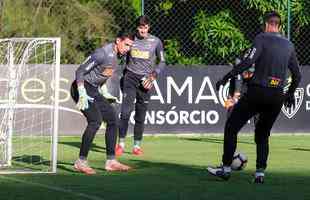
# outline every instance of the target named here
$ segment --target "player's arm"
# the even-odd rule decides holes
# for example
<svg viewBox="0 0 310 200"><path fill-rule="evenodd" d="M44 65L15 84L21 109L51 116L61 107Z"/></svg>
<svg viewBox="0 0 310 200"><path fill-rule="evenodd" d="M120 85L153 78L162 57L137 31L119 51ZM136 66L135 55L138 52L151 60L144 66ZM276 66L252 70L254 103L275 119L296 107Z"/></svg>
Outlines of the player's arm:
<svg viewBox="0 0 310 200"><path fill-rule="evenodd" d="M247 57L246 57L238 64L228 73L223 77L223 79L218 82L216 87L219 88L219 86L224 84L231 78L237 75L250 68L256 61L260 56L262 52L263 48L263 43L262 36L260 35L258 35L255 39L252 47Z"/></svg>
<svg viewBox="0 0 310 200"><path fill-rule="evenodd" d="M250 50L250 51L247 57L246 57L238 64L234 67L232 71L229 72L226 76L229 78L237 75L250 68L255 62L258 59L262 52L263 48L263 44L262 37L259 36L255 38L253 46Z"/></svg>
<svg viewBox="0 0 310 200"><path fill-rule="evenodd" d="M161 73L164 69L166 65L164 55L164 51L162 42L159 40L157 44L155 52L156 54L157 60L158 58L158 63L154 71L155 71L157 75Z"/></svg>
<svg viewBox="0 0 310 200"><path fill-rule="evenodd" d="M292 80L285 98L284 104L286 107L290 107L295 104L295 99L294 95L295 91L299 84L301 79L301 73L300 73L298 61L296 55L296 53L294 47L289 60L289 64L288 67L291 73L291 76Z"/></svg>
<svg viewBox="0 0 310 200"><path fill-rule="evenodd" d="M155 50L155 54L158 61L158 63L154 70L151 73L146 76L142 78L142 84L144 88L148 90L152 88L153 86L153 82L157 77L164 69L166 65L164 57L164 54L162 42L159 39Z"/></svg>
<svg viewBox="0 0 310 200"><path fill-rule="evenodd" d="M84 84L84 76L91 71L94 67L98 65L98 63L97 63L94 55L90 55L78 68L76 71L75 76L76 80L78 85L80 85Z"/></svg>
<svg viewBox="0 0 310 200"><path fill-rule="evenodd" d="M290 57L289 64L288 66L291 73L292 81L287 93L290 94L294 94L295 91L299 84L301 80L301 73L300 73L298 61L296 55L295 49L294 48Z"/></svg>
<svg viewBox="0 0 310 200"><path fill-rule="evenodd" d="M80 65L76 71L75 75L78 88L79 98L77 104L78 109L80 110L84 110L88 109L89 105L89 102L93 102L94 99L88 95L86 90L84 86L84 78L85 74L89 73L94 67L98 65L98 61L97 63L94 55L91 55Z"/></svg>

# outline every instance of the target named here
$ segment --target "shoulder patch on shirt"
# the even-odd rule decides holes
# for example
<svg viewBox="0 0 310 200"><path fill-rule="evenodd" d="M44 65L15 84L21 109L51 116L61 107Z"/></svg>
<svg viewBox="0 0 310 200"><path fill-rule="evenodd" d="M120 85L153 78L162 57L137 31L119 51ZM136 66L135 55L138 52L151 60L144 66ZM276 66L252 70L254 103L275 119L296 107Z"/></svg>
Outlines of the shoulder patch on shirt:
<svg viewBox="0 0 310 200"><path fill-rule="evenodd" d="M83 61L82 65L85 64L90 60L91 56L88 56L84 62Z"/></svg>
<svg viewBox="0 0 310 200"><path fill-rule="evenodd" d="M161 61L165 61L164 55L163 51L160 51L160 59Z"/></svg>
<svg viewBox="0 0 310 200"><path fill-rule="evenodd" d="M249 56L250 60L251 59L253 58L255 53L256 53L256 48L252 48L251 51L250 55Z"/></svg>
<svg viewBox="0 0 310 200"><path fill-rule="evenodd" d="M95 64L95 61L94 61L90 63L89 63L86 68L87 71L91 69Z"/></svg>

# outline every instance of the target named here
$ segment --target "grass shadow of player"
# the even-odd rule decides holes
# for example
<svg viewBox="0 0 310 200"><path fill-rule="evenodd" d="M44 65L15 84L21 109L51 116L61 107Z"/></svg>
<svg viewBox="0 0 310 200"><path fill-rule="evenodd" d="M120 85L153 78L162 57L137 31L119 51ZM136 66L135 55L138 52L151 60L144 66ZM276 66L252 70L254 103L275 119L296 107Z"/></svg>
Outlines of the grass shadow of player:
<svg viewBox="0 0 310 200"><path fill-rule="evenodd" d="M23 154L25 155L16 156L12 157L12 160L14 168L19 168L27 170L32 170L36 171L36 170L40 171L42 168L39 167L42 166L46 166L43 168L50 166L51 166L51 161L46 159L43 157L39 155L31 155Z"/></svg>
<svg viewBox="0 0 310 200"><path fill-rule="evenodd" d="M12 159L13 161L27 164L38 165L46 165L50 163L51 162L47 160L42 157L43 156L37 155L23 155L19 156L16 156L12 157Z"/></svg>
<svg viewBox="0 0 310 200"><path fill-rule="evenodd" d="M223 139L213 138L205 137L201 137L203 138L181 138L184 140L190 141L205 142L210 143L223 144L224 140ZM238 139L238 143L243 144L248 144L255 145L255 143L253 142L248 141L244 140L242 140Z"/></svg>
<svg viewBox="0 0 310 200"><path fill-rule="evenodd" d="M196 183L199 185L203 184L207 182L226 182L226 181L217 177L210 175L207 171L207 166L187 165L177 163L148 161L144 160L134 160L130 159L132 160L128 160L133 168L135 178L140 175L142 179L149 176L153 179L158 179L158 182L162 182L169 181L178 183L185 186L189 183ZM242 173L235 171L235 177L232 177L232 181L237 178L238 181L248 183L251 179L251 172L243 169ZM135 180L136 183L139 180Z"/></svg>

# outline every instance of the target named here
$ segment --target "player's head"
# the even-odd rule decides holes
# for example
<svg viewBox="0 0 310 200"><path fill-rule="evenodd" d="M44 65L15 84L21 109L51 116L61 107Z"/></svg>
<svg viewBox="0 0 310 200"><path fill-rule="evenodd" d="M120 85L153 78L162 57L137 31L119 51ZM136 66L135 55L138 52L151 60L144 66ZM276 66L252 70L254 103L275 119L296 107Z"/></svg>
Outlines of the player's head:
<svg viewBox="0 0 310 200"><path fill-rule="evenodd" d="M136 22L137 32L138 36L144 38L146 38L148 35L149 29L150 31L150 21L148 16L144 15L143 15L139 17Z"/></svg>
<svg viewBox="0 0 310 200"><path fill-rule="evenodd" d="M133 38L132 34L128 33L129 32L120 31L115 41L115 49L117 53L123 55L127 53L130 49L133 43Z"/></svg>
<svg viewBox="0 0 310 200"><path fill-rule="evenodd" d="M266 32L280 32L281 22L281 17L279 13L275 11L273 11L265 13L264 19L265 31Z"/></svg>

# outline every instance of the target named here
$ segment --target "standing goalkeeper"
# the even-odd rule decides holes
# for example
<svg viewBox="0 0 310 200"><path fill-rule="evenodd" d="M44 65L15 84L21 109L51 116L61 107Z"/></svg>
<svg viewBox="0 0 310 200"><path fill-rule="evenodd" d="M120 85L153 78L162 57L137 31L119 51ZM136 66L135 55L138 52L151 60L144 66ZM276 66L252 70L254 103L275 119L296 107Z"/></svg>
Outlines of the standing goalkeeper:
<svg viewBox="0 0 310 200"><path fill-rule="evenodd" d="M91 145L96 133L104 120L107 123L105 136L107 159L105 166L106 171L124 171L129 170L129 167L118 162L115 158L115 149L117 137L117 116L114 109L107 99L102 94L100 86L106 82L108 78L112 76L113 72L117 66L117 59L118 55L123 55L127 53L132 45L134 39L128 34L123 33L119 34L114 43L110 43L98 49L85 60L76 71L76 78L71 87L71 94L78 107L86 118L88 123L82 137L82 141L80 149L79 158L75 161L74 166L76 170L86 174L96 174L95 170L88 165L87 158Z"/></svg>
<svg viewBox="0 0 310 200"><path fill-rule="evenodd" d="M293 44L279 33L281 22L280 15L276 12L271 12L266 14L265 19L265 33L261 33L255 38L253 46L248 57L240 63L221 80L216 83L217 89L231 78L241 73L251 67L255 62L255 70L252 78L248 84L248 89L246 93L238 102L234 107L231 114L225 124L224 137L224 151L222 159L223 165L219 167L208 167L209 174L228 180L231 173L231 165L234 153L236 149L237 141L237 135L240 130L249 119L259 113L259 118L255 126L255 137L257 157L256 164L255 183L264 183L264 172L267 166L267 162L269 151L269 141L270 131L280 111L283 104L289 108L295 103L294 93L300 81L301 77L295 50ZM291 72L292 76L292 81L286 94L284 95L283 90L288 72L288 68Z"/></svg>
<svg viewBox="0 0 310 200"><path fill-rule="evenodd" d="M153 86L153 82L165 66L163 47L162 42L156 37L150 34L149 35L150 23L148 16L140 16L137 20L136 24L137 28L137 32L135 36L133 45L127 57L127 62L122 81L121 86L123 93L123 98L121 108L119 136L119 144L116 149L116 155L120 155L123 153L125 146L125 139L127 132L129 119L132 111L135 107L134 141L134 147L132 153L135 155L142 155L141 142L144 129L144 121L150 97L150 90Z"/></svg>

